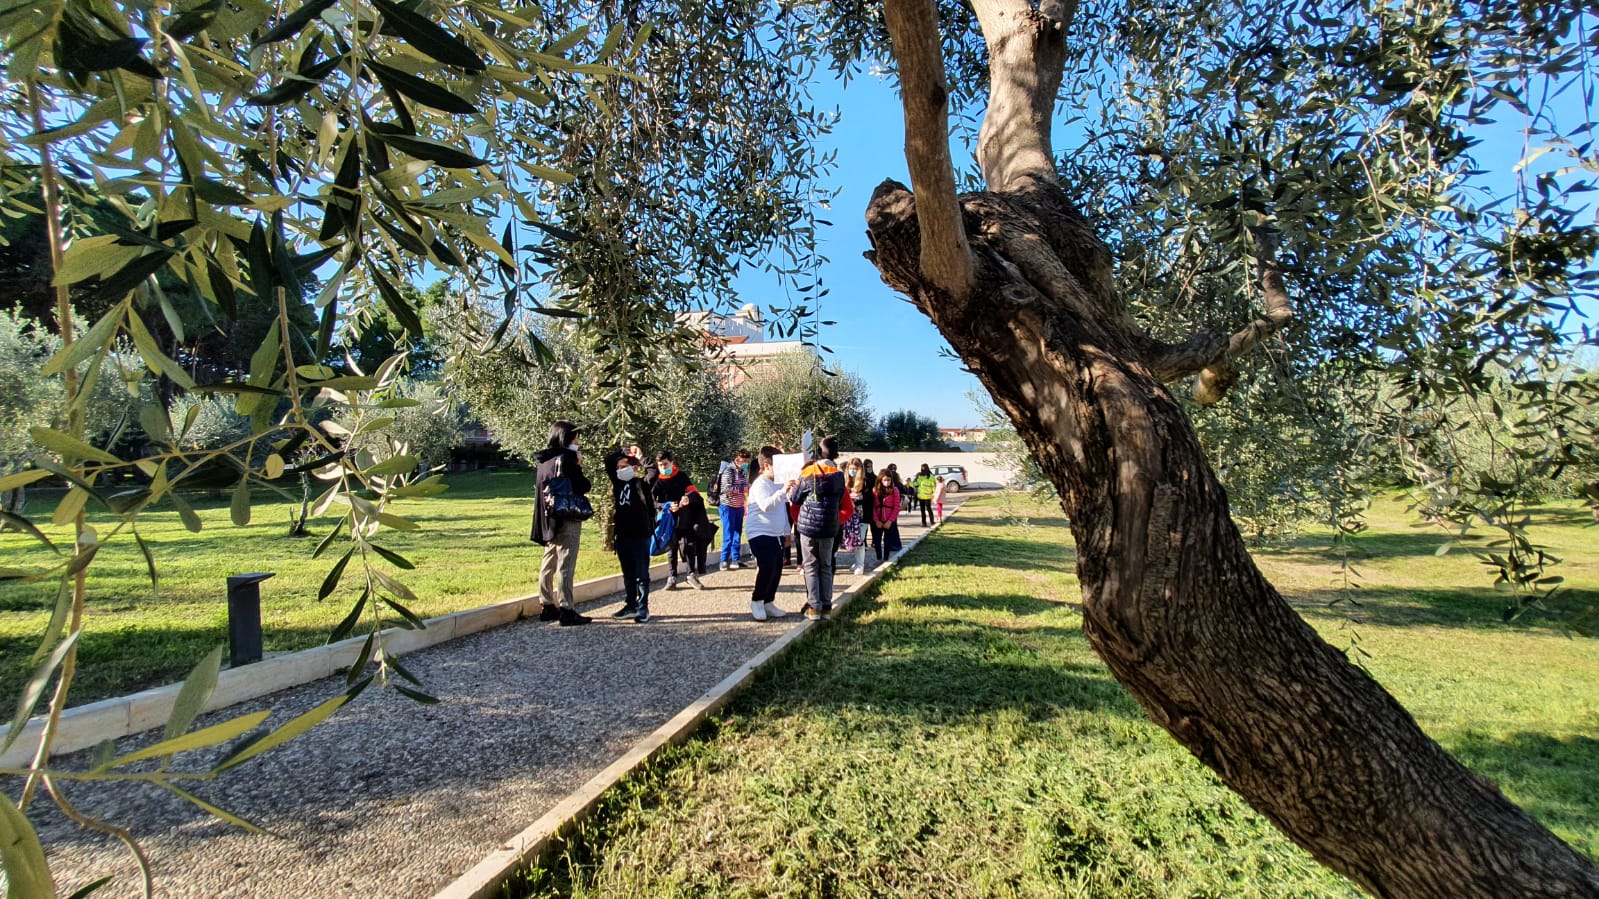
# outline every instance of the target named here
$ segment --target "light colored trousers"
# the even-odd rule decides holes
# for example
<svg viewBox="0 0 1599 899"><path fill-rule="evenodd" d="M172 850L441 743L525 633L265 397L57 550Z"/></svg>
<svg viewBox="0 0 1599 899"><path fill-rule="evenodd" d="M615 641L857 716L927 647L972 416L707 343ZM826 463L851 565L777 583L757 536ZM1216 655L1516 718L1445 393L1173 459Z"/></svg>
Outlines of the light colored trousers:
<svg viewBox="0 0 1599 899"><path fill-rule="evenodd" d="M573 520L560 522L554 533L554 540L545 545L540 568L539 591L541 605L558 605L569 609L574 608L573 583L581 533L582 522Z"/></svg>

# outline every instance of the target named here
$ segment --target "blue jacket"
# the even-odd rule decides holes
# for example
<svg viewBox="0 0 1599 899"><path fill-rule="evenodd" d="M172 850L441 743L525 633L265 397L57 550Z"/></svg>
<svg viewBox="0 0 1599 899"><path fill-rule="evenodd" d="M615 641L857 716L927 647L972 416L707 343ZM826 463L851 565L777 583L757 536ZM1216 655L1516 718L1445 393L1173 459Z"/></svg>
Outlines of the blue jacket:
<svg viewBox="0 0 1599 899"><path fill-rule="evenodd" d="M800 481L790 493L790 502L799 505L798 530L804 536L822 538L835 537L839 530L839 513L845 489L845 475L832 460L818 460L802 469Z"/></svg>

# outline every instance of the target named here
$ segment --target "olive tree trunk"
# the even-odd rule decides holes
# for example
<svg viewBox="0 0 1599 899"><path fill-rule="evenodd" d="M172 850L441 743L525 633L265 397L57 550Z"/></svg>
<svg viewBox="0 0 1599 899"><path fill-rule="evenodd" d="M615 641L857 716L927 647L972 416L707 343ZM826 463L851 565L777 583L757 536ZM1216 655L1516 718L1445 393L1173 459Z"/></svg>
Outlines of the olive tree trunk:
<svg viewBox="0 0 1599 899"><path fill-rule="evenodd" d="M956 197L948 151L944 77L933 0L888 0L886 10L906 108L907 152L915 193L890 180L877 189L866 212L875 263L887 283L917 304L986 387L1058 490L1076 542L1086 636L1112 672L1161 725L1282 831L1322 862L1380 896L1599 896L1599 869L1445 752L1384 689L1316 634L1259 573L1230 517L1228 501L1167 383L1197 375L1203 399L1217 399L1229 384L1230 360L1291 321L1292 309L1275 262L1275 237L1267 227L1256 230L1264 314L1231 336L1198 335L1182 345L1160 344L1141 332L1115 294L1110 255L1058 186L1048 143L1049 115L1064 58L1062 36L1073 12L1068 4L981 0L974 3L990 47L993 93L977 151L989 192Z"/></svg>

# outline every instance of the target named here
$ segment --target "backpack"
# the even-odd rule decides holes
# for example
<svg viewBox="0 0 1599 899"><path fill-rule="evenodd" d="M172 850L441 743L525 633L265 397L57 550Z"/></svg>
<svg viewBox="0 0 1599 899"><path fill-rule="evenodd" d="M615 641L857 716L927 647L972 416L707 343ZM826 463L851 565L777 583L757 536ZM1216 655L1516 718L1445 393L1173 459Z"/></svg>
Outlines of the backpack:
<svg viewBox="0 0 1599 899"><path fill-rule="evenodd" d="M717 475L712 482L709 489L708 500L709 504L719 506L721 503L721 487L729 466L728 463L723 463L723 467L719 471Z"/></svg>
<svg viewBox="0 0 1599 899"><path fill-rule="evenodd" d="M654 532L651 539L650 550L650 556L662 555L667 552L673 540L676 524L674 513L668 505L661 509Z"/></svg>

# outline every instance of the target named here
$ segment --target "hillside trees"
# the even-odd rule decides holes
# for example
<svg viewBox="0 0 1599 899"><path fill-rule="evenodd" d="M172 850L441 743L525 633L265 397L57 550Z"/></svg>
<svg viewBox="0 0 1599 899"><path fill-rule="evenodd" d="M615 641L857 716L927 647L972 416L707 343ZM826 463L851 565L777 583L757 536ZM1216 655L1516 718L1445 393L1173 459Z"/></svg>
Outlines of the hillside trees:
<svg viewBox="0 0 1599 899"><path fill-rule="evenodd" d="M1599 889L1599 870L1430 741L1400 705L1296 616L1252 564L1188 419L1165 385L1192 379L1200 403L1219 402L1236 382L1236 361L1262 343L1283 341L1294 323L1367 328L1348 335L1346 358L1376 344L1398 350L1420 392L1476 386L1485 360L1544 354L1561 340L1548 316L1594 282L1583 270L1595 241L1548 184L1530 199L1539 214L1499 218L1450 189L1466 162L1463 124L1525 87L1527 58L1575 67L1582 51L1561 42L1591 26L1575 7L1338 7L1236 4L1187 8L981 0L942 23L929 0L889 0L885 9L906 112L906 153L914 189L885 181L866 212L882 278L927 314L1005 412L1059 493L1075 537L1087 635L1110 669L1160 724L1296 842L1378 895L1583 895ZM1145 207L1170 206L1177 242L1230 252L1237 291L1228 303L1206 296L1184 298L1238 330L1162 333L1123 301L1114 256L1072 199L1052 146L1055 98L1105 97L1107 116L1131 127L1097 134L1132 171L1128 189L1146 192ZM948 140L947 70L956 73L956 97L985 67L989 92L976 148L982 191L959 195ZM1323 270L1368 274L1374 283L1321 308L1316 290L1289 294Z"/></svg>

